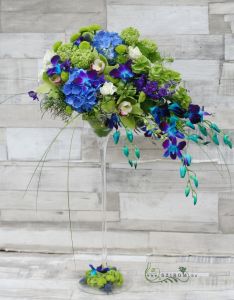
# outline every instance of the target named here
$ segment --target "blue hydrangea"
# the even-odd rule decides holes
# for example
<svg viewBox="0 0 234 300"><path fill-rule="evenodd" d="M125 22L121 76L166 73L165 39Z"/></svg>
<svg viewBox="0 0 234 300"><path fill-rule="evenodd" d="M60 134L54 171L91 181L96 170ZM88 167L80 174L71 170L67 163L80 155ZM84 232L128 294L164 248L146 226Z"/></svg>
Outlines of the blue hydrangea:
<svg viewBox="0 0 234 300"><path fill-rule="evenodd" d="M94 37L92 43L98 52L106 57L110 63L113 61L116 56L115 47L121 44L123 44L123 42L118 33L112 32L103 31L99 31Z"/></svg>
<svg viewBox="0 0 234 300"><path fill-rule="evenodd" d="M65 100L67 104L68 104L75 110L81 113L87 112L92 110L92 108L96 105L97 101L97 93L100 87L104 82L104 77L98 75L96 71L88 71L81 69L74 68L70 73L68 81L64 85L62 91L66 96Z"/></svg>

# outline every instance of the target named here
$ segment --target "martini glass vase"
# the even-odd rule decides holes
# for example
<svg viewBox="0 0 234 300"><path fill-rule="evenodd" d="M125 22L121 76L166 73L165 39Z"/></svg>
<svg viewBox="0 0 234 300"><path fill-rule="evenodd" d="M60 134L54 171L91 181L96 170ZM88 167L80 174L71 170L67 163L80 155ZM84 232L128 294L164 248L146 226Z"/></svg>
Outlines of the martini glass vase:
<svg viewBox="0 0 234 300"><path fill-rule="evenodd" d="M93 294L104 294L118 293L122 290L123 280L123 275L118 271L116 267L110 266L107 259L107 188L106 165L106 157L107 147L109 136L111 129L105 126L102 122L96 119L94 120L88 120L91 126L96 135L99 151L100 157L101 181L101 210L102 216L101 241L102 245L101 246L102 250L101 257L101 263L97 266L90 265L90 269L86 272L84 277L80 281L83 291Z"/></svg>

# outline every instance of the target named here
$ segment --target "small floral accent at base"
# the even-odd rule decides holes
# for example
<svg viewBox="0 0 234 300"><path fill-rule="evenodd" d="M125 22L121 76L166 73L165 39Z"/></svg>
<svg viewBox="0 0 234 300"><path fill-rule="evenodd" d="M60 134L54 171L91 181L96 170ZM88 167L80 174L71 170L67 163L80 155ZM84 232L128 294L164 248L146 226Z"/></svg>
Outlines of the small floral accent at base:
<svg viewBox="0 0 234 300"><path fill-rule="evenodd" d="M89 265L90 269L86 271L85 276L80 279L80 284L85 285L87 285L93 288L97 288L108 294L112 293L114 288L117 288L122 286L124 281L123 276L117 269L116 267L104 267L101 265L95 268L93 265Z"/></svg>

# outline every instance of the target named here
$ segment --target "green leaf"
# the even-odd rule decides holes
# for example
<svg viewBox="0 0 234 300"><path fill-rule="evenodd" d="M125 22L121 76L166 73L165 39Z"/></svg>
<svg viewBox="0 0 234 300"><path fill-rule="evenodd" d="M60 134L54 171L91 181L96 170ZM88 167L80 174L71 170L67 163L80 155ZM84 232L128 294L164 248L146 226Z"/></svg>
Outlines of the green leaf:
<svg viewBox="0 0 234 300"><path fill-rule="evenodd" d="M122 123L125 128L134 129L135 129L136 125L136 123L134 117L130 115L131 116L121 116L120 119Z"/></svg>
<svg viewBox="0 0 234 300"><path fill-rule="evenodd" d="M107 64L104 70L104 74L107 75L114 69L117 67L115 66L109 66Z"/></svg>
<svg viewBox="0 0 234 300"><path fill-rule="evenodd" d="M100 61L101 60L105 63L106 67L108 65L108 61L107 61L106 57L101 54L99 54Z"/></svg>
<svg viewBox="0 0 234 300"><path fill-rule="evenodd" d="M44 94L49 93L52 88L51 84L47 83L49 82L45 82L39 86L36 90L36 92L40 94Z"/></svg>
<svg viewBox="0 0 234 300"><path fill-rule="evenodd" d="M146 97L145 93L142 91L141 91L139 95L138 102L141 103L145 101Z"/></svg>
<svg viewBox="0 0 234 300"><path fill-rule="evenodd" d="M140 105L138 104L136 104L132 106L132 109L131 114L140 115L142 115L143 111L140 107Z"/></svg>
<svg viewBox="0 0 234 300"><path fill-rule="evenodd" d="M114 100L108 100L110 101L102 102L101 107L101 109L105 112L110 113L115 111L116 109L115 104L116 104Z"/></svg>

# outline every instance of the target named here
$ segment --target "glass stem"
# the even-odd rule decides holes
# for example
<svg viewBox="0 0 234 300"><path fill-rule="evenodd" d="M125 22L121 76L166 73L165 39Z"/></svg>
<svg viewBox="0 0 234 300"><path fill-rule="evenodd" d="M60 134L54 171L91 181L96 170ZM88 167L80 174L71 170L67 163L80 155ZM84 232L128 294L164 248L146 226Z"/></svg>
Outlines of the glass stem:
<svg viewBox="0 0 234 300"><path fill-rule="evenodd" d="M105 136L107 137L98 138L98 142L100 151L100 155L101 175L101 189L102 209L102 264L103 266L107 266L107 210L106 212L107 206L107 194L106 173L106 153L108 140L109 136Z"/></svg>

